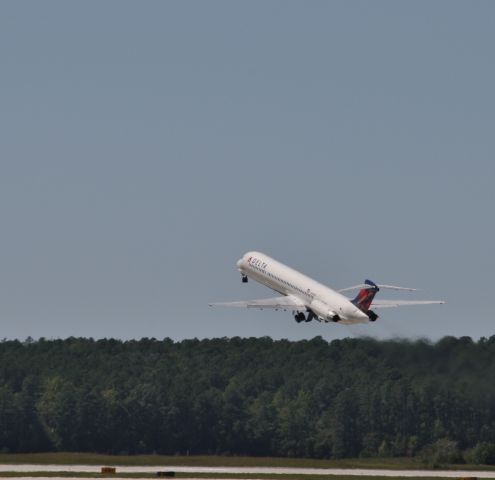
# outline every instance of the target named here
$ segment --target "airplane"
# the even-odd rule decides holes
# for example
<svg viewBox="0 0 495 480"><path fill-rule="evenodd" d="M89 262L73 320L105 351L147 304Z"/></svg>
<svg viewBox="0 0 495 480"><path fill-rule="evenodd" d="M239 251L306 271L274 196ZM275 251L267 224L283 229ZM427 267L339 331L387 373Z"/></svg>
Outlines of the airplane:
<svg viewBox="0 0 495 480"><path fill-rule="evenodd" d="M210 303L211 307L238 307L292 311L296 322L309 322L313 320L326 323L333 322L344 324L353 324L375 322L379 317L374 310L376 309L412 305L445 304L443 300L375 300L375 295L382 289L405 291L413 291L417 289L378 284L368 280L361 284L336 291L289 267L260 252L250 251L237 261L237 268L241 275L242 282L247 283L249 277L283 296L264 299L232 302ZM356 297L352 299L342 295L348 291L359 290Z"/></svg>

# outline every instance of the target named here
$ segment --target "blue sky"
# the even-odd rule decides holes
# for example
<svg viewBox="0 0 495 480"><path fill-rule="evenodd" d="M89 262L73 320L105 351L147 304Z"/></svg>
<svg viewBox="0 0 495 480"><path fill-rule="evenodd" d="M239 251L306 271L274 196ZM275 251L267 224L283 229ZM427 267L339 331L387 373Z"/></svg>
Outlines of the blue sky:
<svg viewBox="0 0 495 480"><path fill-rule="evenodd" d="M0 223L0 319L4 338L87 336L98 338L257 336L298 339L321 335L328 340L350 335L436 339L445 335L491 336L493 330L494 222L495 136L493 132L495 69L493 58L495 5L491 2L285 2L243 2L3 1L0 18ZM387 310L376 324L349 328L337 325L296 324L288 313L208 309L207 302L266 297L271 292L252 283L241 285L235 262L247 250L260 250L337 289L369 279L421 288L412 298L443 298L448 305Z"/></svg>

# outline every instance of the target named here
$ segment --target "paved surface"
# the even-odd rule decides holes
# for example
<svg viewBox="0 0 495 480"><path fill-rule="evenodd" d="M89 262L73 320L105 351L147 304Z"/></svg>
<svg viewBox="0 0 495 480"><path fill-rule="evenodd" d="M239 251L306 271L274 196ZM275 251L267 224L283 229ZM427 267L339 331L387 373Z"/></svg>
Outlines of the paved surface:
<svg viewBox="0 0 495 480"><path fill-rule="evenodd" d="M343 475L366 476L411 477L444 477L457 478L464 477L495 478L495 471L429 470L395 470L373 469L349 469L327 468L297 468L275 467L207 467L163 466L116 466L117 473L153 473L159 471L172 471L184 473L193 473L252 474L285 474L308 475ZM23 472L27 473L34 472L70 472L99 473L102 466L74 465L47 465L25 464L0 464L0 477L2 472ZM114 480L122 480L117 475ZM33 478L26 475L24 479ZM54 480L58 477L50 477Z"/></svg>

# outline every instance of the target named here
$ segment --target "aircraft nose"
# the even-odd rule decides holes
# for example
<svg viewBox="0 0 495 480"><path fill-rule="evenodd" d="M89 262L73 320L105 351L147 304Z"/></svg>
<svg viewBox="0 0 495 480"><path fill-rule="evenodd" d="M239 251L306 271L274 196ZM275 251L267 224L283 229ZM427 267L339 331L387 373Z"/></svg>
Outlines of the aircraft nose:
<svg viewBox="0 0 495 480"><path fill-rule="evenodd" d="M243 258L242 258L238 260L236 264L237 266L237 268L241 268L243 263Z"/></svg>

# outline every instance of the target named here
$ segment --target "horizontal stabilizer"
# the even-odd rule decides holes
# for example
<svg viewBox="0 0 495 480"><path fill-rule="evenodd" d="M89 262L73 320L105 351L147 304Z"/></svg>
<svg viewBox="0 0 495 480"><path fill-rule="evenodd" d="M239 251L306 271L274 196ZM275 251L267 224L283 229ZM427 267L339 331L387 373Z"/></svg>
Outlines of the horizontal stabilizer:
<svg viewBox="0 0 495 480"><path fill-rule="evenodd" d="M389 308L401 306L423 305L436 304L444 304L447 302L440 300L419 300L415 301L403 300L383 300L374 300L371 306L373 309L382 308Z"/></svg>
<svg viewBox="0 0 495 480"><path fill-rule="evenodd" d="M377 287L380 289L398 290L403 291L417 291L417 289L412 288L395 286L391 285L379 284L359 284L354 286L345 288L344 289L336 290L340 293L361 289L368 289L372 290L376 288Z"/></svg>
<svg viewBox="0 0 495 480"><path fill-rule="evenodd" d="M378 287L381 289L385 289L403 291L417 291L417 289L413 288L396 286L390 285L378 284Z"/></svg>
<svg viewBox="0 0 495 480"><path fill-rule="evenodd" d="M306 307L304 303L292 295L263 299L242 301L226 302L212 303L208 305L214 307L231 307L267 309L278 309L300 311L305 311Z"/></svg>

